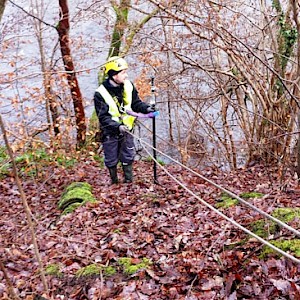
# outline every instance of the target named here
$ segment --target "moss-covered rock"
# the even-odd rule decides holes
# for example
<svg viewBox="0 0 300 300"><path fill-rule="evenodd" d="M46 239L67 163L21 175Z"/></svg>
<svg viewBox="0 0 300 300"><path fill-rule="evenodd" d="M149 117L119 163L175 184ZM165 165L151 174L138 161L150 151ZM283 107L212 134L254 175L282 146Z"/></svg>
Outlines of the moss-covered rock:
<svg viewBox="0 0 300 300"><path fill-rule="evenodd" d="M75 182L66 187L66 188L62 195L60 200L58 204L58 208L62 210L63 210L63 214L66 214L74 211L76 208L89 202L95 203L96 201L92 193L92 188L88 183L82 182Z"/></svg>
<svg viewBox="0 0 300 300"><path fill-rule="evenodd" d="M91 192L92 192L92 187L89 183L85 182L74 182L72 183L68 186L66 188L64 192L64 193L68 193L71 190L78 188L87 190Z"/></svg>
<svg viewBox="0 0 300 300"><path fill-rule="evenodd" d="M63 210L62 215L65 215L73 212L79 207L83 205L84 204L80 202L76 202L74 203L73 203L69 205Z"/></svg>
<svg viewBox="0 0 300 300"><path fill-rule="evenodd" d="M71 190L67 193L62 196L59 202L58 207L63 210L65 209L72 204L77 203L85 204L87 202L95 202L95 199L90 191L84 189L78 188L74 188L76 189Z"/></svg>

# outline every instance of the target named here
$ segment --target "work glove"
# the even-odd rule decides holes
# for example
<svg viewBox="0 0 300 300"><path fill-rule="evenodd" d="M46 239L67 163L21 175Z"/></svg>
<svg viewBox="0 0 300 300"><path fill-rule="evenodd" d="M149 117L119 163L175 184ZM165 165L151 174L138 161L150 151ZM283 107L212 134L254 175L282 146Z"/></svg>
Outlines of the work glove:
<svg viewBox="0 0 300 300"><path fill-rule="evenodd" d="M129 132L129 128L125 125L120 125L119 128L120 133L125 134L123 133Z"/></svg>
<svg viewBox="0 0 300 300"><path fill-rule="evenodd" d="M156 111L154 106L150 106L147 108L147 112L150 113L151 112L155 112Z"/></svg>

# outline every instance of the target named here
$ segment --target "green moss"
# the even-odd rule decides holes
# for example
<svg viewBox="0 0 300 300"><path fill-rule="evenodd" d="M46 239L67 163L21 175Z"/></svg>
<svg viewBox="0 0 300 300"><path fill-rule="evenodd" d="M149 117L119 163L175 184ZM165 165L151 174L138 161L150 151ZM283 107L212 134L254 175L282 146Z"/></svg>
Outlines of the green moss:
<svg viewBox="0 0 300 300"><path fill-rule="evenodd" d="M64 167L69 168L73 167L77 161L75 158L71 158L64 156L57 156L59 157L55 157L55 162L59 165Z"/></svg>
<svg viewBox="0 0 300 300"><path fill-rule="evenodd" d="M249 239L244 239L240 240L240 241L229 244L225 244L224 247L226 249L231 250L239 246L241 246L245 245L248 240Z"/></svg>
<svg viewBox="0 0 300 300"><path fill-rule="evenodd" d="M94 160L99 163L100 168L104 168L105 164L104 163L104 157L100 156L96 154L93 156L93 158Z"/></svg>
<svg viewBox="0 0 300 300"><path fill-rule="evenodd" d="M64 155L60 155L56 153L55 154L51 153L40 145L27 149L22 153L20 153L14 158L19 170L22 176L22 174L29 176L38 177L43 175L44 170L48 165L52 164L61 165L65 167L75 166L74 165L77 160L73 158L67 157ZM5 153L0 147L0 164L5 157ZM11 164L8 165L11 167Z"/></svg>
<svg viewBox="0 0 300 300"><path fill-rule="evenodd" d="M123 257L124 258L119 258L118 261L119 264L123 266L127 266L132 264L132 260L131 258Z"/></svg>
<svg viewBox="0 0 300 300"><path fill-rule="evenodd" d="M240 73L238 69L236 67L232 67L231 71L233 75L238 76Z"/></svg>
<svg viewBox="0 0 300 300"><path fill-rule="evenodd" d="M258 220L251 224L251 229L254 233L263 238L265 238L272 234L274 234L280 230L280 226L276 223L272 221L268 220ZM288 223L292 221L297 217L300 218L300 208L278 208L273 211L271 215L276 218L285 223Z"/></svg>
<svg viewBox="0 0 300 300"><path fill-rule="evenodd" d="M237 205L239 201L237 199L231 198L226 198L228 199L223 199L222 201L217 203L216 206L218 208L228 208L232 206Z"/></svg>
<svg viewBox="0 0 300 300"><path fill-rule="evenodd" d="M6 147L2 147L4 146L0 147L0 162L1 162L6 159L10 157L8 156L7 152Z"/></svg>
<svg viewBox="0 0 300 300"><path fill-rule="evenodd" d="M103 267L104 275L108 277L110 276L114 276L112 275L116 274L117 271L115 270L117 269L112 266L106 266L108 267Z"/></svg>
<svg viewBox="0 0 300 300"><path fill-rule="evenodd" d="M88 202L96 203L96 200L92 194L91 190L91 186L89 184L81 182L76 182L78 183L73 183L69 186L67 187L65 191L62 195L60 200L58 204L58 208L62 210L64 210L69 206L75 203L79 203L83 205Z"/></svg>
<svg viewBox="0 0 300 300"><path fill-rule="evenodd" d="M9 169L11 168L11 164L8 162L0 162L1 166L0 164L0 178L2 178L9 174L10 173Z"/></svg>
<svg viewBox="0 0 300 300"><path fill-rule="evenodd" d="M280 249L286 252L290 252L294 254L296 257L300 257L300 239L293 239L291 240L279 240L271 241L270 243ZM275 251L269 247L268 246L264 246L262 251L260 255L260 258L265 258L268 254L273 253L275 253ZM281 255L279 254L278 254L279 256Z"/></svg>
<svg viewBox="0 0 300 300"><path fill-rule="evenodd" d="M75 274L76 278L85 277L98 276L102 274L107 277L115 275L118 271L123 272L127 275L132 275L139 271L139 270L148 268L152 264L151 260L145 258L141 259L138 263L134 263L132 258L123 257L117 260L118 266L114 266L110 265L106 266L96 263L91 264L84 267L78 270ZM50 275L61 276L62 274L60 271L59 266L55 264L52 264L47 266L46 270L46 274Z"/></svg>
<svg viewBox="0 0 300 300"><path fill-rule="evenodd" d="M62 215L65 215L73 212L79 207L83 205L83 203L75 202L77 203L73 203L69 205L63 210Z"/></svg>
<svg viewBox="0 0 300 300"><path fill-rule="evenodd" d="M123 257L118 260L118 262L123 268L124 273L130 275L134 274L140 270L142 269L146 269L148 267L152 264L151 260L147 259L148 258L143 258L141 262L136 264L132 262L132 260L131 258Z"/></svg>
<svg viewBox="0 0 300 300"><path fill-rule="evenodd" d="M263 238L267 238L270 235L275 233L278 229L278 228L277 224L268 220L269 221L262 220L258 220L251 224L251 231L255 233L257 235Z"/></svg>
<svg viewBox="0 0 300 300"><path fill-rule="evenodd" d="M223 193L222 192L220 201L216 204L216 208L228 208L232 206L237 205L239 202L240 201L232 197L226 193ZM262 197L264 194L256 192L246 192L239 195L241 198L246 199Z"/></svg>
<svg viewBox="0 0 300 300"><path fill-rule="evenodd" d="M0 147L0 176L7 176L5 175L9 174L9 169L11 166L11 164L9 162L9 156L6 151L6 148L4 147Z"/></svg>
<svg viewBox="0 0 300 300"><path fill-rule="evenodd" d="M161 165L164 166L165 164L165 163L162 159L158 158L156 158L157 162ZM149 156L144 159L144 160L148 162L152 162L153 161L152 157Z"/></svg>
<svg viewBox="0 0 300 300"><path fill-rule="evenodd" d="M101 265L97 264L92 264L78 270L75 275L77 277L89 276L100 275L102 271L102 269Z"/></svg>
<svg viewBox="0 0 300 300"><path fill-rule="evenodd" d="M238 204L238 200L229 196L227 193L223 193L221 194L221 198L220 200L216 205L217 208L228 208L237 204Z"/></svg>
<svg viewBox="0 0 300 300"><path fill-rule="evenodd" d="M103 266L99 264L95 263L93 264L91 264L78 270L75 275L76 277L93 276L97 276L101 274L103 271L104 276L108 276L106 277L113 276L117 271L115 270L117 269L112 266Z"/></svg>
<svg viewBox="0 0 300 300"><path fill-rule="evenodd" d="M46 266L45 271L46 275L50 275L59 277L62 276L62 271L61 273L60 268L58 264L50 264Z"/></svg>
<svg viewBox="0 0 300 300"><path fill-rule="evenodd" d="M296 217L300 218L300 208L277 208L272 212L272 216L286 223L293 221Z"/></svg>
<svg viewBox="0 0 300 300"><path fill-rule="evenodd" d="M240 197L244 199L255 198L260 198L264 196L264 194L258 192L254 192L255 191L251 192L248 192L242 193L241 192Z"/></svg>
<svg viewBox="0 0 300 300"><path fill-rule="evenodd" d="M85 182L75 182L71 183L65 190L65 193L69 192L69 191L74 189L76 188L85 189L91 192L92 191L92 187L89 183Z"/></svg>
<svg viewBox="0 0 300 300"><path fill-rule="evenodd" d="M251 229L254 233L263 238L267 238L269 235L274 234L280 230L280 226L276 223L272 221L268 220L267 221L263 220L258 220L251 225ZM300 208L278 208L273 211L271 215L285 223L289 223L295 219L300 217ZM270 241L270 243L286 252L286 251L294 253L295 256L300 257L300 239L294 239L290 240L276 240ZM262 251L260 255L261 258L265 258L268 254L276 252L267 246L264 246Z"/></svg>

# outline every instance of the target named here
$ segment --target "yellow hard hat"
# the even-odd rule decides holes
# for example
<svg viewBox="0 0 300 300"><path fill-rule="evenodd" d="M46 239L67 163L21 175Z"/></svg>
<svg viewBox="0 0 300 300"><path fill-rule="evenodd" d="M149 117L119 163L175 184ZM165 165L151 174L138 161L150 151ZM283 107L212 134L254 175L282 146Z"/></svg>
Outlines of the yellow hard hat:
<svg viewBox="0 0 300 300"><path fill-rule="evenodd" d="M126 61L122 58L118 56L114 56L110 58L109 58L104 67L105 69L105 74L109 74L107 73L111 70L118 72L124 70L128 68L128 65Z"/></svg>

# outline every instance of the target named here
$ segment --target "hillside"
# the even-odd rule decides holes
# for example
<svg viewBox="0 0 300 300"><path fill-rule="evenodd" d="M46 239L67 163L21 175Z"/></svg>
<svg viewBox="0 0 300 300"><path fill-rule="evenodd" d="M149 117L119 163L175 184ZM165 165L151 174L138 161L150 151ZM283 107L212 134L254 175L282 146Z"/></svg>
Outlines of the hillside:
<svg viewBox="0 0 300 300"><path fill-rule="evenodd" d="M44 176L39 180L28 177L22 179L24 191L33 213L40 252L46 269L51 299L190 299L300 299L300 266L273 253L260 259L263 245L226 221L200 203L159 169L158 174L159 184L153 184L152 163L140 161L134 163L135 184L121 184L110 186L107 171L94 160L85 157L71 168L64 168L50 165L44 171ZM30 237L30 233L17 188L11 176L2 179L0 185L1 203L0 218L1 240L0 248L1 258L12 282L21 299L42 299L42 285L37 269ZM227 173L211 169L202 170L201 174L237 194L259 192L265 196L249 198L250 202L270 214L277 207L299 207L299 191L291 177L284 188L280 188L276 171L257 166L250 169ZM65 188L72 182L86 182L91 185L93 194L97 201L78 208L72 213L62 216L57 204ZM167 164L167 169L200 197L215 206L222 200L221 192L207 183L177 166ZM254 221L262 219L258 213L239 204L219 209L249 229ZM6 281L0 271L0 299L8 299ZM277 228L276 233L268 236L269 240L280 237L290 238L291 234ZM289 223L299 229L299 216Z"/></svg>

